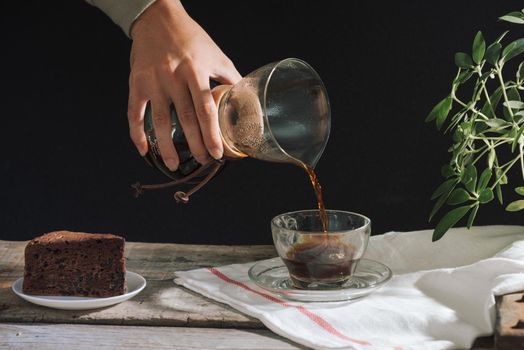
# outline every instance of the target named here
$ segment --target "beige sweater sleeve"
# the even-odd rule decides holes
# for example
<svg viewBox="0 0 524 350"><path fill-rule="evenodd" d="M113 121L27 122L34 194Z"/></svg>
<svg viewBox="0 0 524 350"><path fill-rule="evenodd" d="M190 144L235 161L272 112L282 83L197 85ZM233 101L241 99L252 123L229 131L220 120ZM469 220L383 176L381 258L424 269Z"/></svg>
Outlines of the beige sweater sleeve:
<svg viewBox="0 0 524 350"><path fill-rule="evenodd" d="M90 4L100 9L114 21L118 25L122 28L126 35L130 37L131 24L156 0L85 0Z"/></svg>

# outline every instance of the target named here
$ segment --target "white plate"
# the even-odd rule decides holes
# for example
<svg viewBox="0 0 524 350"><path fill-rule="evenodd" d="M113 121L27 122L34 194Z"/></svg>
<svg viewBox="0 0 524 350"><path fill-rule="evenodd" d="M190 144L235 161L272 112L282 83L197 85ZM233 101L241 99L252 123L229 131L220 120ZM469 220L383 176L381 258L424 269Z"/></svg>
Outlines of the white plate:
<svg viewBox="0 0 524 350"><path fill-rule="evenodd" d="M13 283L12 288L13 292L23 299L35 304L52 308L67 310L84 310L104 307L116 304L132 298L145 288L146 284L146 280L140 275L134 272L126 271L127 288L128 292L122 295L101 298L89 297L63 296L39 296L26 294L22 292L23 278L19 278Z"/></svg>

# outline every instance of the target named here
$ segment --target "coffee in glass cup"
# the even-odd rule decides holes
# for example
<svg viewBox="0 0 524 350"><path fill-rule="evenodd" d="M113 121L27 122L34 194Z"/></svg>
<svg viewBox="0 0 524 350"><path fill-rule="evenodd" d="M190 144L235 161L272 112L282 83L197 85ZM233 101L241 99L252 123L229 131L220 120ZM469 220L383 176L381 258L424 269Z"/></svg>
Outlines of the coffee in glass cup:
<svg viewBox="0 0 524 350"><path fill-rule="evenodd" d="M350 212L335 210L326 210L329 232L324 232L323 225L319 210L304 210L279 215L272 219L271 225L273 238L276 249L288 270L294 286L298 288L326 289L340 287L350 279L366 249L371 230L371 223L370 219L362 215Z"/></svg>

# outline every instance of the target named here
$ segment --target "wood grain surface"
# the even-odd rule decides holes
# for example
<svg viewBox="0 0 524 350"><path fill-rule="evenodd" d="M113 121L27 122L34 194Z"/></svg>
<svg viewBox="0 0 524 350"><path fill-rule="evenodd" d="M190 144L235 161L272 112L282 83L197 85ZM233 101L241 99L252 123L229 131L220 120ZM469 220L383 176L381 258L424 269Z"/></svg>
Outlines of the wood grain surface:
<svg viewBox="0 0 524 350"><path fill-rule="evenodd" d="M88 325L60 325L38 324L0 324L0 349L4 348L12 350L27 349L51 350L66 349L85 350L83 349L112 350L135 349L148 350L171 349L169 350L188 349L202 350L211 349L281 350L302 349L306 348L279 337L268 330L249 330L185 327L155 327Z"/></svg>
<svg viewBox="0 0 524 350"><path fill-rule="evenodd" d="M38 345L39 349L71 348L80 349L136 349L207 349L224 348L247 349L299 349L303 348L271 332L258 320L236 311L228 306L209 299L173 283L175 271L245 262L275 257L276 253L273 246L224 246L142 243L126 242L127 269L143 275L149 284L140 294L128 301L110 307L84 311L72 311L58 310L37 306L20 299L11 290L11 284L23 275L23 252L26 242L0 241L0 348L17 349L30 349ZM483 337L478 339L471 349L480 350L496 349L501 350L524 349L524 293L513 293L497 298L497 320L495 337Z"/></svg>

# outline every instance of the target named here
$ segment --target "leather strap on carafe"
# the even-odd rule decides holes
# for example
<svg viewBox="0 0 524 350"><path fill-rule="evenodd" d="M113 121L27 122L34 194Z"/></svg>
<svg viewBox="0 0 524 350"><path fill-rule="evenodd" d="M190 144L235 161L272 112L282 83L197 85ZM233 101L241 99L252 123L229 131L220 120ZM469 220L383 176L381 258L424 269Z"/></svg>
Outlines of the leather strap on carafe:
<svg viewBox="0 0 524 350"><path fill-rule="evenodd" d="M203 165L188 175L184 177L167 183L143 185L138 182L131 186L135 191L135 197L137 197L144 193L145 190L149 190L162 189L172 187L186 183L197 177L202 175L207 172L206 176L187 192L177 191L174 195L175 200L185 204L189 202L189 197L201 188L214 177L225 164L225 159L217 160L212 159L207 164Z"/></svg>

